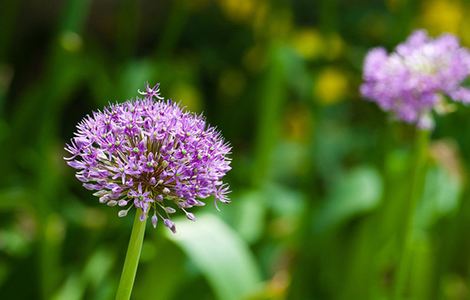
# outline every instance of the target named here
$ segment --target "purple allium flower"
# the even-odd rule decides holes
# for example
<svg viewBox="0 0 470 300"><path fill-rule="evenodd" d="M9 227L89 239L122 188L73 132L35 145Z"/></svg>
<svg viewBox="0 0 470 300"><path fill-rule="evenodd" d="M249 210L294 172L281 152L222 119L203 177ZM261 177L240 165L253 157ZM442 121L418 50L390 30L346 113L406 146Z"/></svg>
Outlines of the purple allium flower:
<svg viewBox="0 0 470 300"><path fill-rule="evenodd" d="M433 123L431 112L434 108L438 112L444 103L443 95L447 95L454 101L466 103L470 103L470 90L461 86L462 82L470 73L470 52L459 45L457 38L449 34L445 34L435 39L431 39L424 30L417 30L404 43L397 46L395 52L388 54L384 48L377 48L370 50L365 59L363 76L364 82L361 88L362 95L377 103L383 110L392 112L395 117L409 123L415 124L421 128L433 128Z"/></svg>
<svg viewBox="0 0 470 300"><path fill-rule="evenodd" d="M175 233L175 226L169 215L176 212L175 208L182 210L190 220L195 220L194 215L186 210L192 207L206 205L198 199L204 199L212 195L216 206L218 201L228 203L229 186L221 180L230 169L231 158L226 157L232 149L214 127L207 126L203 116L187 112L171 101L158 101L153 98L162 99L159 94L159 84L152 88L147 85L146 92L138 92L146 97L142 99L130 100L120 104L112 104L104 109L84 118L77 126L77 132L65 149L73 156L66 158L68 165L78 170L76 176L87 189L97 191L93 194L98 197L100 202L112 206L118 206L124 208L117 213L123 218L133 206L143 211L141 221L151 214L152 225L156 227L158 219L162 220L165 226Z"/></svg>

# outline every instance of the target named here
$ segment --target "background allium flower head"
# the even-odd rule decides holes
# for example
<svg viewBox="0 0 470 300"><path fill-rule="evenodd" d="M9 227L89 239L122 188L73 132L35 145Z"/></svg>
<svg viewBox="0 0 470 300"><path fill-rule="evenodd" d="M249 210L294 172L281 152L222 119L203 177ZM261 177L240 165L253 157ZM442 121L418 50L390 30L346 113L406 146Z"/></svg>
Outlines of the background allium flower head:
<svg viewBox="0 0 470 300"><path fill-rule="evenodd" d="M443 101L443 95L449 96L452 100L466 103L470 103L470 90L461 86L462 82L470 73L470 52L466 49L461 47L456 37L446 33L435 39L431 39L424 30L417 30L404 43L397 46L395 52L388 54L385 49L381 48L372 49L365 58L363 78L364 82L361 88L362 95L377 103L383 110L392 112L394 116L406 122L416 124L422 128L430 128L434 125L431 114L432 108L439 110Z"/></svg>
<svg viewBox="0 0 470 300"><path fill-rule="evenodd" d="M163 99L159 94L159 84L152 88L147 85L146 90L140 93L145 99L130 100L121 104L114 104L85 118L78 124L75 136L65 149L73 156L66 158L68 165L78 170L76 176L87 189L97 191L93 194L98 197L100 202L112 206L118 206L124 208L118 212L119 217L124 217L132 207L142 210L141 221L151 215L152 225L156 227L158 218L162 219L165 226L175 232L175 226L170 217L178 209L182 210L190 220L195 220L194 215L187 210L192 207L206 205L200 200L213 195L215 205L219 201L225 203L229 202L227 195L229 191L228 185L222 182L222 177L231 169L230 164L231 160L227 156L232 150L216 129L207 125L202 116L187 112L171 101L157 101Z"/></svg>

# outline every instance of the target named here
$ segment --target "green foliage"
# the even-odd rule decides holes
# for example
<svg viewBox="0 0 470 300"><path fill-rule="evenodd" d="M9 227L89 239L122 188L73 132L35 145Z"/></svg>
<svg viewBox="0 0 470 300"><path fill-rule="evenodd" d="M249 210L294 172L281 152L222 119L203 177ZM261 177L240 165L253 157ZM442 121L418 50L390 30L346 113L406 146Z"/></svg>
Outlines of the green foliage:
<svg viewBox="0 0 470 300"><path fill-rule="evenodd" d="M242 299L255 290L260 282L260 276L254 260L245 243L238 237L236 232L233 231L218 218L211 215L203 215L198 217L198 221L194 223L188 220L180 220L177 224L180 233L176 235L167 232L168 237L178 244L192 260L199 269L203 272L219 299Z"/></svg>
<svg viewBox="0 0 470 300"><path fill-rule="evenodd" d="M369 48L382 45L391 49L415 28L424 27L434 34L449 31L458 34L463 44L469 46L469 1L279 1L258 0L94 1L73 0L48 2L4 0L0 2L0 223L0 299L114 299L132 225L132 218L117 218L117 210L102 205L78 183L62 158L67 155L62 147L71 138L76 124L86 115L110 103L134 97L146 82L161 82L161 94L207 116L208 122L220 129L233 146L233 170L227 175L233 191L231 205L223 205L219 213L211 204L196 210L197 222L178 220L178 233L173 235L160 226L155 230L148 225L132 299L392 299L398 281L407 299L470 299L470 211L467 171L470 164L469 108L459 104L455 113L439 117L428 148L421 153L424 161L415 192L410 191L415 160L412 147L416 139L413 128L395 123L374 104L359 98L363 56ZM416 207L409 201L415 193ZM410 261L401 269L400 261Z"/></svg>
<svg viewBox="0 0 470 300"><path fill-rule="evenodd" d="M318 215L315 219L317 230L324 231L334 226L338 226L342 222L362 213L365 213L374 209L378 205L381 198L382 188L382 184L378 172L373 169L365 167L363 167L350 171L336 180L330 195L326 199L325 203L318 213Z"/></svg>

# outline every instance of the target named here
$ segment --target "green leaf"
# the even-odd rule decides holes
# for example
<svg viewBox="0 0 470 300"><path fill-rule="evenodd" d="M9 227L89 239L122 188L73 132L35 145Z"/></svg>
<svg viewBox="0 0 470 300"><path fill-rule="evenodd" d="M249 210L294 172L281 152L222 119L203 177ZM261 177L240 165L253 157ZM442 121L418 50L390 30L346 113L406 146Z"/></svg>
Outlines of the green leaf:
<svg viewBox="0 0 470 300"><path fill-rule="evenodd" d="M266 187L266 196L268 200L269 205L276 216L287 217L293 219L298 218L302 213L305 208L305 198L303 194L297 190L290 189L284 186L277 184L267 184Z"/></svg>
<svg viewBox="0 0 470 300"><path fill-rule="evenodd" d="M126 65L125 66L120 78L120 83L121 90L119 96L119 100L131 98L136 96L136 91L140 89L140 90L144 90L146 81L150 80L149 84L155 84L151 82L151 81L154 70L154 65L150 62L146 60L139 61L134 61Z"/></svg>
<svg viewBox="0 0 470 300"><path fill-rule="evenodd" d="M142 251L140 263L133 292L133 298L143 300L154 300L152 299L166 300L175 299L175 295L185 281L187 274L185 267L185 255L175 244L163 238L159 229L154 232L148 232L147 239L144 243ZM151 250L148 250L151 246L155 247Z"/></svg>
<svg viewBox="0 0 470 300"><path fill-rule="evenodd" d="M102 289L106 287L105 281L111 271L115 258L113 252L108 249L100 248L93 253L82 270L74 270L66 279L62 287L58 289L52 299L56 300L69 299L67 300L78 299L82 299L88 287L92 287L95 294L99 294Z"/></svg>
<svg viewBox="0 0 470 300"><path fill-rule="evenodd" d="M458 207L459 199L462 189L462 184L459 178L452 176L449 171L438 165L436 165L429 170L427 174L422 198L418 208L417 217L418 226L423 227L427 227L432 225L440 218L454 211Z"/></svg>
<svg viewBox="0 0 470 300"><path fill-rule="evenodd" d="M24 208L28 207L28 200L30 196L29 192L26 188L17 186L19 187L13 187L5 189L0 191L0 210L8 210L13 209Z"/></svg>
<svg viewBox="0 0 470 300"><path fill-rule="evenodd" d="M316 224L317 230L321 231L326 230L358 214L366 212L371 210L377 206L381 198L382 190L382 181L378 172L374 169L370 167L359 167L350 171L338 178L317 217Z"/></svg>
<svg viewBox="0 0 470 300"><path fill-rule="evenodd" d="M258 190L249 190L238 195L234 195L230 212L231 215L230 222L235 229L242 238L249 243L255 242L257 240L261 237L263 231L266 212L266 202L262 192Z"/></svg>
<svg viewBox="0 0 470 300"><path fill-rule="evenodd" d="M237 300L242 299L255 290L260 282L260 275L254 259L248 247L240 237L229 227L217 217L210 215L201 215L195 223L184 219L176 220L178 233L172 234L167 231L167 236L177 244L203 273L219 299L230 300Z"/></svg>
<svg viewBox="0 0 470 300"><path fill-rule="evenodd" d="M64 299L73 300L78 300L82 298L84 292L84 288L81 282L80 277L77 273L71 273L73 274L69 275L63 286L56 293L52 298L54 300L66 300Z"/></svg>

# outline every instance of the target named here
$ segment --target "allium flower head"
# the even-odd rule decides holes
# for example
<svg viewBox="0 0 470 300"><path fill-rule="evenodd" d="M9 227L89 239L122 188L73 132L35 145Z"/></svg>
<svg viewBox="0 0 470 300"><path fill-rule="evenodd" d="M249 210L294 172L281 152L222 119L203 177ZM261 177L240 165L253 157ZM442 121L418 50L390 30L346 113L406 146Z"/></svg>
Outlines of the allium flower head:
<svg viewBox="0 0 470 300"><path fill-rule="evenodd" d="M159 84L152 88L147 85L146 90L140 93L144 99L130 100L120 104L113 104L84 118L78 125L75 135L65 149L72 155L66 159L69 165L77 170L76 177L82 182L84 187L94 191L100 202L112 206L123 207L117 214L123 218L133 206L143 212L140 217L143 222L150 214L153 226L156 227L158 218L162 219L165 226L175 232L175 226L170 217L178 209L184 212L189 220L195 220L194 215L187 209L206 204L200 200L213 196L215 205L218 201L228 203L229 186L222 181L223 176L231 169L230 164L231 160L227 156L232 149L223 139L220 133L213 127L208 126L202 116L187 112L171 101L160 101Z"/></svg>
<svg viewBox="0 0 470 300"><path fill-rule="evenodd" d="M377 103L383 110L392 112L395 117L409 123L413 123L422 128L431 128L433 124L431 113L433 109L439 111L443 103L443 95L448 95L453 101L470 103L470 90L461 86L462 82L470 73L470 51L460 46L458 40L453 35L445 34L435 39L431 39L424 30L417 30L402 44L398 45L393 53L389 54L382 48L372 49L365 58L363 78L364 82L361 88L362 95Z"/></svg>

